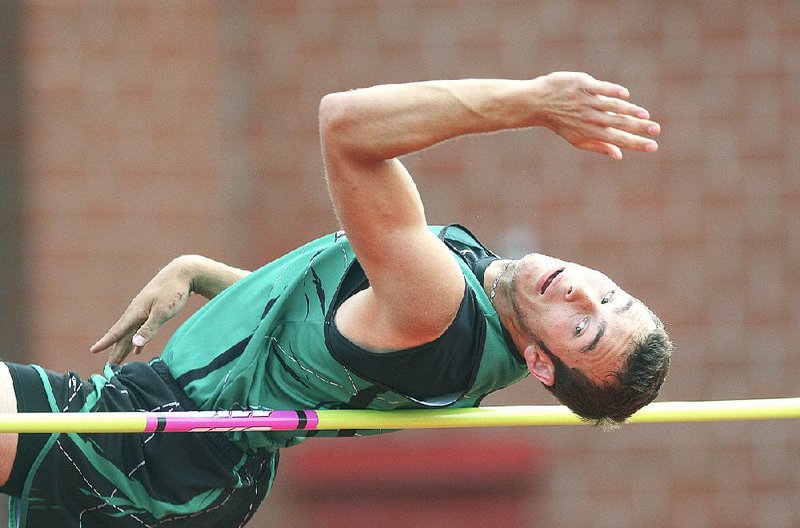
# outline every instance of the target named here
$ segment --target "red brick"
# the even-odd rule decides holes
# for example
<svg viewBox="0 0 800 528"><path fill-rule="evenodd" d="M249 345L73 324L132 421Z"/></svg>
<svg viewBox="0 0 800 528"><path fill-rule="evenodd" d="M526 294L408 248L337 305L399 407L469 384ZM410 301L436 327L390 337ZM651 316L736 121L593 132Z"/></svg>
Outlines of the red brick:
<svg viewBox="0 0 800 528"><path fill-rule="evenodd" d="M336 226L324 187L316 128L316 106L324 92L386 82L438 77L505 76L523 78L554 70L586 70L625 84L664 126L658 155L627 154L621 163L577 151L545 130L468 139L408 157L433 222L464 221L502 254L537 249L600 267L653 307L668 321L678 346L662 397L678 399L731 398L798 393L799 308L792 295L800 288L799 170L800 14L796 2L670 2L645 6L635 1L519 2L268 2L221 7L217 2L115 2L102 6L77 6L41 0L24 4L26 214L31 359L59 369L99 370L103 359L85 352L157 269L179 253L200 252L252 267ZM635 426L609 436L581 428L532 429L517 433L549 448L550 467L529 507L540 525L785 526L800 524L796 434L792 423L766 421L762 424ZM549 403L553 400L535 383L524 383L492 398L492 402ZM269 504L253 523L281 524L293 511L278 485Z"/></svg>

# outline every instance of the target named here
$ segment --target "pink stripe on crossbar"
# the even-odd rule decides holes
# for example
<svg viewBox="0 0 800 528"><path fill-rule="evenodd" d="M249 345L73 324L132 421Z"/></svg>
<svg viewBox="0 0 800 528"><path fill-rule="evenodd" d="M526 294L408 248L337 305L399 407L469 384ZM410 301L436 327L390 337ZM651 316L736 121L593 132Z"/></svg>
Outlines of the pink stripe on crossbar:
<svg viewBox="0 0 800 528"><path fill-rule="evenodd" d="M271 431L312 430L317 428L318 418L316 411L195 411L193 412L147 413L145 433L160 432L223 432L246 431Z"/></svg>

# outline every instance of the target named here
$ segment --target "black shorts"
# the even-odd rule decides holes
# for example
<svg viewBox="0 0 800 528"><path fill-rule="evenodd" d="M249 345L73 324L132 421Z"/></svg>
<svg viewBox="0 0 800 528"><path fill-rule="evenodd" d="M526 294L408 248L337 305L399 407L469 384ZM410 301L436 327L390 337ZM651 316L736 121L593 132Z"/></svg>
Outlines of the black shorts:
<svg viewBox="0 0 800 528"><path fill-rule="evenodd" d="M241 527L250 519L270 489L277 468L278 452L246 455L220 433L85 434L20 434L17 454L9 480L0 490L12 497L9 509L10 526L35 528L44 527L120 528L154 526L179 527ZM57 374L38 367L7 363L13 380L19 412L61 412L172 411L197 410L170 375L160 359L148 363L130 363L120 367L107 367L106 376L94 376L84 382L75 373Z"/></svg>

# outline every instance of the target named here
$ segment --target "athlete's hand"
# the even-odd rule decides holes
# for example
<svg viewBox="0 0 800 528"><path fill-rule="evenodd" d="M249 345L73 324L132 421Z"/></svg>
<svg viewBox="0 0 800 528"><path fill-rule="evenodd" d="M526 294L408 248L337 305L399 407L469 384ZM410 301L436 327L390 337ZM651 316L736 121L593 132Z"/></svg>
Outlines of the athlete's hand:
<svg viewBox="0 0 800 528"><path fill-rule="evenodd" d="M179 257L163 268L142 290L131 302L121 317L89 351L96 354L113 346L108 361L113 364L120 364L132 351L138 355L147 343L156 335L164 323L180 312L186 304L190 296L192 285L192 278Z"/></svg>
<svg viewBox="0 0 800 528"><path fill-rule="evenodd" d="M536 88L535 111L537 123L548 128L578 148L607 155L615 159L622 159L622 149L650 152L655 152L659 146L654 140L644 136L656 136L660 134L660 125L651 120L648 110L627 101L630 95L625 87L596 79L585 73L558 72L534 79Z"/></svg>

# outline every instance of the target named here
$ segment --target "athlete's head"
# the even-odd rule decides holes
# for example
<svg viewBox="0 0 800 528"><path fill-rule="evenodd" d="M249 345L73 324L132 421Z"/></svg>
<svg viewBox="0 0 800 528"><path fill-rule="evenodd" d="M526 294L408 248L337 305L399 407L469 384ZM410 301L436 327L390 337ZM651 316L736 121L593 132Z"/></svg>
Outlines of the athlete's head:
<svg viewBox="0 0 800 528"><path fill-rule="evenodd" d="M621 423L640 408L653 400L665 378L670 361L672 346L661 321L642 303L617 286L609 277L595 270L538 254L530 254L510 266L504 289L520 348L531 373L564 404L585 419L601 424Z"/></svg>

